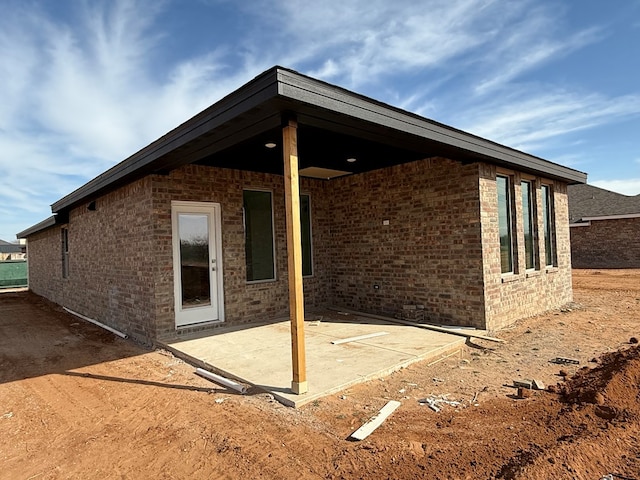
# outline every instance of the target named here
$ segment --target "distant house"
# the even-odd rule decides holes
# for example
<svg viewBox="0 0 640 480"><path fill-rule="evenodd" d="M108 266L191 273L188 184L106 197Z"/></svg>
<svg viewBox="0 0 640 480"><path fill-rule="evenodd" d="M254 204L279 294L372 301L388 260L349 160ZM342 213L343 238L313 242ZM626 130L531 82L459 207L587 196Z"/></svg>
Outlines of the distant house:
<svg viewBox="0 0 640 480"><path fill-rule="evenodd" d="M571 242L571 259L574 268L640 268L640 195L632 196L624 195L586 184L568 186Z"/></svg>
<svg viewBox="0 0 640 480"><path fill-rule="evenodd" d="M15 260L21 260L25 259L26 255L26 245L13 243L8 242L0 239L0 261Z"/></svg>
<svg viewBox="0 0 640 480"><path fill-rule="evenodd" d="M34 292L146 342L173 340L194 332L210 331L220 325L251 324L290 314L297 333L306 308L335 306L391 316L401 314L404 305L422 305L429 322L499 329L518 319L552 309L572 300L567 184L586 182L585 174L382 103L288 69L274 67L51 206L54 216L18 234L28 240L30 287Z"/></svg>

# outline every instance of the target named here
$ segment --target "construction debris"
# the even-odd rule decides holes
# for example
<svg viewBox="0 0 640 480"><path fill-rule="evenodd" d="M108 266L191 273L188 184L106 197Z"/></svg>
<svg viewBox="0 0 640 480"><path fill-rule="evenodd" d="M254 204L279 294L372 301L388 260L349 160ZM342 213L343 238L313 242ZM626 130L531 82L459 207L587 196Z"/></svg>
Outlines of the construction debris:
<svg viewBox="0 0 640 480"><path fill-rule="evenodd" d="M460 330L455 330L434 325L417 323L389 317L385 316L370 314L344 309L337 309L334 307L328 307L329 310L360 316L368 318L372 318L389 322L421 328L465 337L481 339L501 343L505 343L505 340L497 338Z"/></svg>
<svg viewBox="0 0 640 480"><path fill-rule="evenodd" d="M531 380L513 380L513 385L516 387L531 389L533 388L533 381Z"/></svg>
<svg viewBox="0 0 640 480"><path fill-rule="evenodd" d="M424 305L403 305L402 312L397 318L405 320L417 322L419 323L425 321L425 310Z"/></svg>
<svg viewBox="0 0 640 480"><path fill-rule="evenodd" d="M351 434L349 438L355 440L362 440L369 436L374 431L402 404L400 402L391 400L379 412L357 430Z"/></svg>
<svg viewBox="0 0 640 480"><path fill-rule="evenodd" d="M537 379L533 379L532 384L533 388L537 390L545 390L545 386L543 382L541 380Z"/></svg>
<svg viewBox="0 0 640 480"><path fill-rule="evenodd" d="M243 394L247 393L247 387L231 380L216 374L208 371L201 368L197 368L195 373L209 380L219 384Z"/></svg>
<svg viewBox="0 0 640 480"><path fill-rule="evenodd" d="M432 395L418 400L421 405L426 405L434 411L439 412L443 405L447 405L455 407L458 407L462 405L461 402L446 399L449 394L444 395L436 396Z"/></svg>
<svg viewBox="0 0 640 480"><path fill-rule="evenodd" d="M314 326L319 326L323 319L323 316L319 315L312 318L305 318L305 321L307 325Z"/></svg>
<svg viewBox="0 0 640 480"><path fill-rule="evenodd" d="M562 364L574 364L576 365L580 363L579 360L569 358L561 357L557 357L555 358L550 360L551 363Z"/></svg>

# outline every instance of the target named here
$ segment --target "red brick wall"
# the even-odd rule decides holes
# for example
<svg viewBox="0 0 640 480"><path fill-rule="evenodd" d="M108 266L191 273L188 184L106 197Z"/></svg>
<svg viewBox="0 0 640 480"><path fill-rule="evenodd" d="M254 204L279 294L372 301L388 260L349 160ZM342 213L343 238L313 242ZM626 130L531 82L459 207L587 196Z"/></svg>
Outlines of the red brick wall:
<svg viewBox="0 0 640 480"><path fill-rule="evenodd" d="M590 226L570 227L571 240L572 263L575 268L640 268L640 218L630 218L628 219L590 221Z"/></svg>
<svg viewBox="0 0 640 480"><path fill-rule="evenodd" d="M31 291L52 301L59 304L63 304L63 299L61 241L61 235L60 228L50 228L28 237L27 250L29 277L29 287Z"/></svg>
<svg viewBox="0 0 640 480"><path fill-rule="evenodd" d="M266 321L288 314L287 261L283 179L279 176L191 165L180 168L165 176L150 176L99 198L96 202L96 211L90 211L83 205L71 211L69 223L70 272L67 279L62 279L60 227L55 227L29 237L30 285L33 291L62 305L122 331L143 342L150 343L156 339L168 339L177 337L174 315L171 213L171 200L221 203L225 307L226 324ZM276 242L276 281L247 285L246 275L242 210L244 188L268 189L273 192L274 218ZM304 279L305 299L308 308L328 303L328 274L329 216L326 208L325 181L302 179L300 192L310 195L313 243L313 275ZM204 327L180 328L179 334L191 333Z"/></svg>
<svg viewBox="0 0 640 480"><path fill-rule="evenodd" d="M516 226L515 251L516 270L513 274L502 274L501 269L496 184L497 171L495 166L483 165L480 171L480 187L482 203L481 209L484 268L484 288L487 328L498 329L511 324L517 320L553 309L572 301L571 268L569 245L568 210L566 184L537 178L525 177L535 183L537 214L534 218L539 236L536 268L531 271L526 271L520 183L522 176L517 172L503 172L511 175L514 187L514 201ZM540 187L542 183L552 186L556 229L557 267L546 267L545 262L545 246L542 240L543 223Z"/></svg>
<svg viewBox="0 0 640 480"><path fill-rule="evenodd" d="M478 164L465 165L445 159L435 158L334 180L329 184L332 217L331 238L332 279L331 290L335 304L368 312L394 316L402 313L403 304L424 305L426 315L430 321L452 324L484 326L482 277L482 258L478 177Z"/></svg>
<svg viewBox="0 0 640 480"><path fill-rule="evenodd" d="M169 176L153 176L153 210L155 218L156 246L155 265L156 273L156 309L158 336L164 339L176 337L174 313L171 230L171 200L221 203L225 310L226 324L236 324L271 320L276 317L288 315L288 283L285 216L284 207L284 184L281 176L226 169L219 169L195 165L189 165L173 171ZM247 284L244 242L243 217L243 189L272 190L276 244L276 280L271 282ZM306 307L310 308L328 303L328 263L329 223L330 218L326 203L325 187L327 182L302 178L300 192L310 195L311 205L314 268L312 277L305 278L304 283ZM199 330L203 327L180 328L179 335Z"/></svg>
<svg viewBox="0 0 640 480"><path fill-rule="evenodd" d="M311 195L314 275L304 280L307 309L332 304L395 316L407 304L423 304L429 321L494 329L570 301L571 287L566 191L564 184L554 183L559 267L527 274L521 265L508 283L500 272L495 167L482 164L465 165L445 159L431 159L328 181L301 179L301 192ZM171 200L221 203L225 307L226 325L270 320L288 313L288 299L283 180L281 176L189 165L165 175L152 175L97 199L95 212L83 205L69 212L70 278L61 279L60 232L59 226L29 237L30 283L33 291L67 307L125 332L142 341L166 340L210 326L176 330L174 316L171 211ZM277 279L272 282L247 285L242 218L242 188L267 189L273 191ZM522 249L522 229L519 225L518 248ZM540 258L544 258L544 248L541 244Z"/></svg>
<svg viewBox="0 0 640 480"><path fill-rule="evenodd" d="M148 343L156 336L153 319L154 305L154 282L153 259L154 243L153 220L151 213L151 178L144 178L97 199L95 211L89 211L86 205L81 205L70 212L68 227L69 257L69 273L66 279L62 279L61 242L60 227L54 227L29 238L30 288L36 293L77 312L120 330L140 341Z"/></svg>

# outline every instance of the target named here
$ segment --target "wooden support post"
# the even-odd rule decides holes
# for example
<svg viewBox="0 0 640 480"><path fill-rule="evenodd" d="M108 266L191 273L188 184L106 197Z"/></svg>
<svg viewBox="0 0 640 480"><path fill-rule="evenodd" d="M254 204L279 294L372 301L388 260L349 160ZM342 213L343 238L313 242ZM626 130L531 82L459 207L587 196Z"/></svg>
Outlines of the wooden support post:
<svg viewBox="0 0 640 480"><path fill-rule="evenodd" d="M304 329L304 303L302 269L302 252L298 163L297 142L297 120L289 119L283 129L284 178L285 184L285 196L288 266L289 299L291 327L292 363L293 376L291 388L295 394L302 394L307 392L305 344Z"/></svg>

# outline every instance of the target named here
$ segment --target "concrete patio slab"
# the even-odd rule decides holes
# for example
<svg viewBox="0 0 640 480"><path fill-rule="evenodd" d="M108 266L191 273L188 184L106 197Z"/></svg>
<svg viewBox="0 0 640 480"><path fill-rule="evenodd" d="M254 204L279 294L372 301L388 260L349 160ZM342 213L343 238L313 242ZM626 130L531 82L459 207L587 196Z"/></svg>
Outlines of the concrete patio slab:
<svg viewBox="0 0 640 480"><path fill-rule="evenodd" d="M308 392L302 395L296 395L290 390L292 376L290 325L288 319L262 324L219 329L214 334L172 342L164 345L168 350L198 365L217 373L257 387L273 394L276 399L288 406L298 407L326 395L337 392L355 384L383 376L421 360L440 358L458 350L464 345L464 337L456 336L354 315L345 315L335 312L319 312L322 320L305 322ZM373 334L387 332L383 335L334 345L332 341Z"/></svg>

